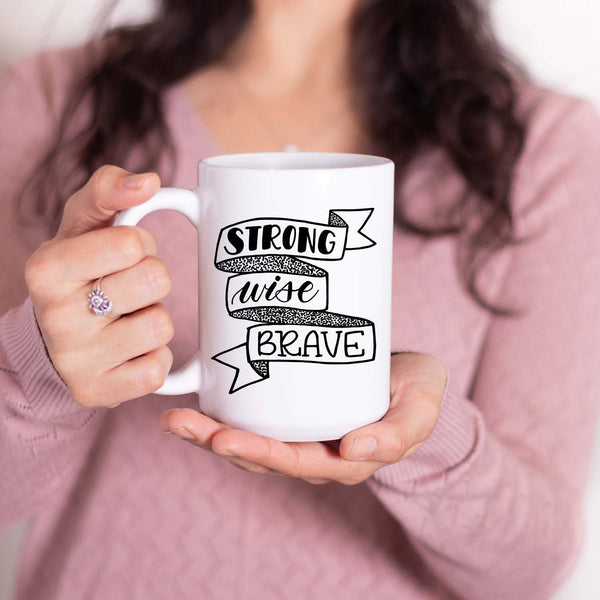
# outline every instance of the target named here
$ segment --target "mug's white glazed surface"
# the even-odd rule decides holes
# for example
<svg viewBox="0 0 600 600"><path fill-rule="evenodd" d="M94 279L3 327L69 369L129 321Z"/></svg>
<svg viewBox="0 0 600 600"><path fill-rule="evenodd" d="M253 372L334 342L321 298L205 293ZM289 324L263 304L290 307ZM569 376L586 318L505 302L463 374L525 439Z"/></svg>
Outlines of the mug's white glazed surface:
<svg viewBox="0 0 600 600"><path fill-rule="evenodd" d="M299 441L337 439L354 428L377 420L386 412L389 402L389 386L393 204L393 163L385 158L346 154L262 153L204 158L199 164L198 188L194 192L166 189L150 210L169 207L185 213L199 228L199 352L184 372L167 380L162 393L199 392L201 411L222 422L282 440Z"/></svg>

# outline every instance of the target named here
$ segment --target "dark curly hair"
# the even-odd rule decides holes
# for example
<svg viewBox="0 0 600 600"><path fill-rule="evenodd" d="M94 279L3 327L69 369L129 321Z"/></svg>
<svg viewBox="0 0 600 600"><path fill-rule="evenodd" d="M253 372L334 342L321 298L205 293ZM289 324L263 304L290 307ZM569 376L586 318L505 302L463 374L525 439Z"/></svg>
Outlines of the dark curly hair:
<svg viewBox="0 0 600 600"><path fill-rule="evenodd" d="M397 190L412 160L426 149L441 148L468 185L468 191L456 201L447 221L437 228L410 220L402 194L398 193L395 221L406 230L425 238L465 232L467 213L476 210L479 226L466 237L459 258L460 274L467 289L480 305L497 314L510 314L508 309L492 305L477 289L478 274L495 251L514 241L511 193L516 164L524 146L525 125L516 116L516 78L521 72L503 53L493 35L486 12L477 0L360 0L351 24L351 61L354 78L355 103L370 145L365 151L389 156L397 166ZM37 213L57 229L65 200L101 165L107 162L131 167L131 152L134 147L141 158L134 166L139 171L155 170L165 156L171 172L176 158L163 111L162 92L169 86L202 67L222 58L252 16L252 0L162 0L158 15L146 24L109 30L101 44L89 44L95 50L92 66L74 86L61 116L56 139L31 180ZM90 112L83 125L76 118L85 106ZM169 173L162 173L163 180L169 181Z"/></svg>

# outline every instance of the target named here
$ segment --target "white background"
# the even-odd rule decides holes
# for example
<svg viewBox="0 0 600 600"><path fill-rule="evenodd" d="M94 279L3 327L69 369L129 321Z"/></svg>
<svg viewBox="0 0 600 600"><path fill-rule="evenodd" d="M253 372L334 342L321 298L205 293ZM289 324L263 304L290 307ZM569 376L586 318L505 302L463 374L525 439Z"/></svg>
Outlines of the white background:
<svg viewBox="0 0 600 600"><path fill-rule="evenodd" d="M592 99L600 104L600 2L596 0L494 0L492 4L494 17L501 37L541 83ZM52 46L80 42L97 29L97 19L110 2L106 0L0 0L0 65L19 56ZM600 598L600 577L597 569L600 564L600 442L596 446L592 476L586 500L587 538L582 557L573 576L556 596L554 600L596 600ZM21 524L0 535L0 600L11 600L13 596L15 567L19 545L25 525ZM121 0L112 21L141 20L152 12L155 0Z"/></svg>

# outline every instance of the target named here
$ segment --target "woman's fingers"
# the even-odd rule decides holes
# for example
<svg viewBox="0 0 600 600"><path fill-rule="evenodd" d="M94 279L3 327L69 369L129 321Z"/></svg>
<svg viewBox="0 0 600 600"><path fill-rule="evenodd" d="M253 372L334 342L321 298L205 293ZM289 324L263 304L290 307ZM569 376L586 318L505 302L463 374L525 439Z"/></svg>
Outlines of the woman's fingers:
<svg viewBox="0 0 600 600"><path fill-rule="evenodd" d="M96 347L93 352L97 364L106 365L109 370L129 360L142 355L166 345L173 338L174 332L173 324L168 311L164 305L156 304L120 318L111 322L98 333Z"/></svg>
<svg viewBox="0 0 600 600"><path fill-rule="evenodd" d="M160 420L161 427L165 432L172 433L185 441L190 442L208 451L212 451L212 439L218 432L229 428L228 426L218 422L203 414L192 409L172 409L162 414ZM278 475L282 474L255 463L236 457L227 457L232 464L246 471L263 474Z"/></svg>
<svg viewBox="0 0 600 600"><path fill-rule="evenodd" d="M121 168L111 165L105 165L95 172L85 186L72 195L66 203L61 224L56 238L70 238L77 237L87 232L105 227L111 224L118 211L140 204L151 198L158 190L160 186L160 179L156 173L133 174Z"/></svg>
<svg viewBox="0 0 600 600"><path fill-rule="evenodd" d="M154 236L142 227L111 227L106 229L90 232L75 238L60 240L55 239L45 243L31 256L26 265L25 276L29 290L38 303L61 301L78 291L89 282L111 273L132 267L148 256L154 256L157 252L157 246Z"/></svg>
<svg viewBox="0 0 600 600"><path fill-rule="evenodd" d="M96 406L113 407L132 398L137 398L156 391L162 384L172 365L173 358L170 348L163 346L130 360L97 378L81 383L77 390L79 403L84 406Z"/></svg>
<svg viewBox="0 0 600 600"><path fill-rule="evenodd" d="M161 428L170 432L207 450L212 451L240 467L254 472L273 473L304 479L312 483L323 483L332 480L348 484L355 484L365 480L369 476L381 465L373 463L353 463L341 458L334 448L318 442L292 443L281 442L249 432L235 429L217 422L209 417L191 409L174 409L163 414L161 418Z"/></svg>
<svg viewBox="0 0 600 600"><path fill-rule="evenodd" d="M155 256L148 256L132 267L103 277L101 284L101 289L112 302L112 315L116 316L128 314L159 302L169 294L172 284L169 272L164 262Z"/></svg>
<svg viewBox="0 0 600 600"><path fill-rule="evenodd" d="M341 441L339 450L342 457L352 461L370 460L385 463L393 463L407 457L422 445L431 434L437 421L447 380L447 372L442 362L430 355L419 353L404 353L392 357L391 366L391 395L390 408L381 421L357 429L347 434Z"/></svg>
<svg viewBox="0 0 600 600"><path fill-rule="evenodd" d="M376 461L389 464L397 462L407 457L407 453L417 445L423 443L429 436L433 430L439 414L439 401L423 397L418 400L404 402L400 400L399 404L391 409L381 421L355 430L344 436L340 444L340 455L350 461Z"/></svg>
<svg viewBox="0 0 600 600"><path fill-rule="evenodd" d="M291 477L300 478L315 483L322 483L326 481L336 481L348 485L358 484L366 479L381 465L373 463L350 462L344 459L331 447L319 442L301 442L287 443L256 435L245 431L231 429L218 432L212 439L212 450L221 456L239 458Z"/></svg>
<svg viewBox="0 0 600 600"><path fill-rule="evenodd" d="M211 450L212 439L217 432L229 428L226 424L220 423L201 413L192 409L173 409L162 414L160 420L161 427L164 431L173 433L186 440L193 441L199 446L207 450Z"/></svg>

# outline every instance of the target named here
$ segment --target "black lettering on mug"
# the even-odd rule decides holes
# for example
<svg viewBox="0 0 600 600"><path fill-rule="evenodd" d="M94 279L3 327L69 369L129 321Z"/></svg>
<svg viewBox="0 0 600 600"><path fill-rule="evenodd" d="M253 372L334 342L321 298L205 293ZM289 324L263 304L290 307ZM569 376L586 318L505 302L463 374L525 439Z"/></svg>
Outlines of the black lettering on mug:
<svg viewBox="0 0 600 600"><path fill-rule="evenodd" d="M367 319L329 312L329 276L326 270L305 260L321 261L342 260L346 250L368 249L377 243L362 232L374 209L330 210L328 224L280 218L258 218L236 223L222 229L217 240L215 263L216 269L233 274L228 278L226 288L226 308L232 318L249 320L259 323L247 328L246 342L212 356L213 360L234 369L235 374L230 393L268 378L270 362L305 362L332 365L360 363L374 360L376 355L375 324Z"/></svg>

